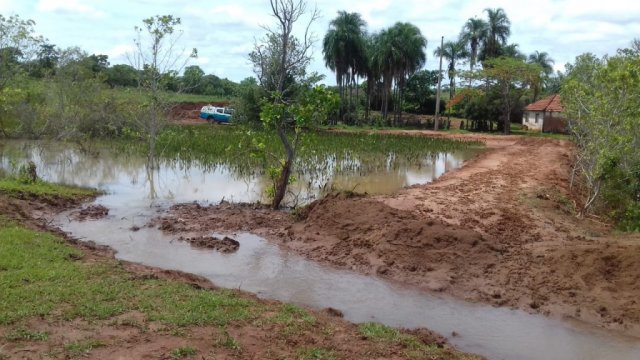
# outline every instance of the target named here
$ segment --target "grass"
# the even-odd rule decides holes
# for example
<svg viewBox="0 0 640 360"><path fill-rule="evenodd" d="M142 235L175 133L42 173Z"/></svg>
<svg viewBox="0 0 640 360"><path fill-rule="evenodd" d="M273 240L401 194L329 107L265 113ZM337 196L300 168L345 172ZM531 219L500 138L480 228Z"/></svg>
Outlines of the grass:
<svg viewBox="0 0 640 360"><path fill-rule="evenodd" d="M314 347L309 348L303 348L298 351L299 360L332 360L336 359L334 351L324 348Z"/></svg>
<svg viewBox="0 0 640 360"><path fill-rule="evenodd" d="M376 342L383 348L389 344L401 344L405 349L405 356L410 359L478 359L473 356L468 356L450 352L434 345L429 345L425 344L412 335L404 334L398 330L378 323L366 323L359 325L358 331L365 339Z"/></svg>
<svg viewBox="0 0 640 360"><path fill-rule="evenodd" d="M230 100L214 96L172 92L166 91L160 95L163 99L171 103L179 103L183 102L188 103L198 103L221 102L225 102ZM109 90L116 99L123 101L128 101L142 99L143 94L139 88L117 88Z"/></svg>
<svg viewBox="0 0 640 360"><path fill-rule="evenodd" d="M23 198L25 197L74 199L81 198L86 198L95 196L99 194L95 189L91 189L54 184L42 181L37 181L33 183L22 181L15 177L4 177L0 179L0 192L15 197Z"/></svg>
<svg viewBox="0 0 640 360"><path fill-rule="evenodd" d="M193 356L197 353L196 349L192 347L180 347L175 349L174 349L171 354L172 355L172 359L176 360L188 357Z"/></svg>
<svg viewBox="0 0 640 360"><path fill-rule="evenodd" d="M81 257L81 252L65 244L58 238L50 234L31 231L4 219L0 223L0 286L3 290L2 307L0 314L0 325L12 325L36 316L52 320L80 318L90 320L106 319L132 311L141 311L149 319L176 326L201 325L223 326L232 321L247 319L256 316L254 303L239 297L230 291L208 291L195 289L187 284L153 279L131 279L127 272L112 262L100 262L90 265L73 260Z"/></svg>
<svg viewBox="0 0 640 360"><path fill-rule="evenodd" d="M321 171L336 164L332 171L339 173L356 173L364 175L411 165L420 165L429 157L440 153L472 150L483 146L478 142L467 142L436 138L387 134L370 134L361 132L335 133L321 131L307 133L303 138L298 153L298 159L295 167L300 171L307 174ZM196 126L170 126L159 136L158 143L162 158L171 161L199 161L203 166L216 167L224 164L241 173L256 171L264 171L265 162L270 162L283 156L282 145L274 133L246 129L239 126ZM130 151L135 148L129 144L126 148ZM143 149L138 149L138 153L142 153Z"/></svg>
<svg viewBox="0 0 640 360"><path fill-rule="evenodd" d="M92 350L96 348L108 346L105 342L99 340L93 339L87 339L82 341L72 342L67 344L63 347L69 354L73 358L83 356L88 354Z"/></svg>
<svg viewBox="0 0 640 360"><path fill-rule="evenodd" d="M5 337L6 340L11 342L22 341L45 341L49 338L49 333L47 332L34 331L22 328L18 328L9 332Z"/></svg>

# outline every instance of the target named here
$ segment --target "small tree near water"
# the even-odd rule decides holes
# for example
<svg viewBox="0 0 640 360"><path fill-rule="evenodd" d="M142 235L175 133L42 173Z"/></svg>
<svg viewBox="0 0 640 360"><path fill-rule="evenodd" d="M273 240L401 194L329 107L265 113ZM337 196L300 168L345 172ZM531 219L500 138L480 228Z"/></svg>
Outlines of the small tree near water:
<svg viewBox="0 0 640 360"><path fill-rule="evenodd" d="M147 99L143 111L135 116L139 127L149 139L149 159L152 166L155 162L156 148L155 150L156 140L169 108L169 102L163 94L168 81L172 75L177 75L186 65L189 59L198 56L195 48L189 53L185 53L184 49L178 48L178 41L182 34L178 27L181 23L181 19L170 15L158 15L143 20L143 26L134 28L137 34L135 41L135 52L129 55L129 61L140 73L139 85Z"/></svg>
<svg viewBox="0 0 640 360"><path fill-rule="evenodd" d="M271 95L262 105L261 120L267 128L275 131L284 148L284 158L280 162L280 170L275 180L272 206L278 209L286 193L303 130L326 119L328 112L337 102L336 97L323 87L310 87L313 83L319 80L318 76L307 76L306 69L311 60L310 52L314 41L309 31L310 26L319 16L317 10L309 10L304 0L270 0L271 14L276 20L276 27L265 27L267 35L260 43L256 43L254 49L249 55L261 87ZM308 20L302 37L298 39L293 34L294 25L308 15Z"/></svg>

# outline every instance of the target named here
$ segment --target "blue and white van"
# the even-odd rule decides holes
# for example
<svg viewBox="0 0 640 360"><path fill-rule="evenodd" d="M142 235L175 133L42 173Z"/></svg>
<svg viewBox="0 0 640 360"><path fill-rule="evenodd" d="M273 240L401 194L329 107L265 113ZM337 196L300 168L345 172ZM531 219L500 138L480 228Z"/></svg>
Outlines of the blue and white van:
<svg viewBox="0 0 640 360"><path fill-rule="evenodd" d="M202 106L199 117L206 120L211 122L215 122L219 124L222 123L230 123L233 113L233 109L228 108L224 107L217 107L209 105L203 107Z"/></svg>

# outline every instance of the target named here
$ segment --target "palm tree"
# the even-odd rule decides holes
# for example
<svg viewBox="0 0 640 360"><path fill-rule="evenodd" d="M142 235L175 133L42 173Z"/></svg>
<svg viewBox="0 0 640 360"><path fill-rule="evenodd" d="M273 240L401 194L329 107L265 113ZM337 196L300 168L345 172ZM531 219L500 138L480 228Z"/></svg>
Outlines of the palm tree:
<svg viewBox="0 0 640 360"><path fill-rule="evenodd" d="M443 44L443 48L439 47L434 51L434 56L443 56L449 62L448 67L448 77L450 81L450 85L449 89L450 99L454 97L455 93L456 61L469 57L469 53L466 48L465 42L461 40L455 42L449 41Z"/></svg>
<svg viewBox="0 0 640 360"><path fill-rule="evenodd" d="M547 52L542 52L536 51L529 55L527 62L533 64L539 64L542 69L545 75L548 76L553 73L553 66L555 62L549 55Z"/></svg>
<svg viewBox="0 0 640 360"><path fill-rule="evenodd" d="M487 36L483 44L482 59L494 58L498 56L501 47L506 44L506 42L510 34L510 26L511 24L505 12L502 8L492 9L488 8L484 10L487 14Z"/></svg>
<svg viewBox="0 0 640 360"><path fill-rule="evenodd" d="M538 96L541 91L542 83L548 81L549 77L553 72L553 65L555 62L549 55L547 52L542 52L536 51L529 55L527 62L531 64L536 64L540 66L541 70L541 77L542 81L537 84L533 85L534 92L533 99L534 103L537 100Z"/></svg>
<svg viewBox="0 0 640 360"><path fill-rule="evenodd" d="M365 51L366 22L364 21L359 13L348 13L345 11L339 11L337 17L330 22L330 27L325 36L323 42L323 50L325 65L330 69L336 73L336 81L343 104L346 97L346 88L349 87L349 95L351 95L351 88L357 81L358 75L363 75L366 58ZM351 108L350 103L347 109Z"/></svg>
<svg viewBox="0 0 640 360"><path fill-rule="evenodd" d="M469 47L470 69L472 71L477 61L480 44L487 38L487 24L484 20L476 18L469 18L465 24L460 35L460 39Z"/></svg>
<svg viewBox="0 0 640 360"><path fill-rule="evenodd" d="M420 29L414 25L409 23L401 23L399 22L389 29L394 62L394 69L393 74L396 85L396 115L397 119L401 119L401 112L405 86L410 76L423 67L426 61L426 55L425 51L427 44L427 40L421 33Z"/></svg>
<svg viewBox="0 0 640 360"><path fill-rule="evenodd" d="M520 44L514 43L507 45L500 48L499 47L498 55L501 56L513 58L523 61L525 61L527 58L525 54L521 52L518 48Z"/></svg>

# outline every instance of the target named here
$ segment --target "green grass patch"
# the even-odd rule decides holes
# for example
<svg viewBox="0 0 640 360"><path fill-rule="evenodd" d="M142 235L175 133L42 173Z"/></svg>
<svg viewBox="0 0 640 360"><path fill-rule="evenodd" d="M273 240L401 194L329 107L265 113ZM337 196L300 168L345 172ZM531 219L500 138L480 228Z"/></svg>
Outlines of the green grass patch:
<svg viewBox="0 0 640 360"><path fill-rule="evenodd" d="M285 337L298 335L314 326L316 323L316 318L312 316L309 312L295 305L289 304L282 304L278 312L269 319L271 322L284 325L282 332Z"/></svg>
<svg viewBox="0 0 640 360"><path fill-rule="evenodd" d="M99 194L98 190L50 183L38 180L34 183L25 182L13 177L0 178L0 193L3 193L13 197L27 197L50 198L74 199L91 197Z"/></svg>
<svg viewBox="0 0 640 360"><path fill-rule="evenodd" d="M410 359L476 359L476 357L463 355L459 353L454 353L438 347L432 344L424 344L413 335L405 334L396 329L377 323L364 323L359 326L358 330L361 335L368 340L377 342L383 347L387 344L401 344L405 349L405 355Z"/></svg>
<svg viewBox="0 0 640 360"><path fill-rule="evenodd" d="M5 334L5 339L12 342L19 341L46 341L49 336L49 332L43 332L30 330L21 328L10 331L6 336Z"/></svg>
<svg viewBox="0 0 640 360"><path fill-rule="evenodd" d="M332 360L336 359L334 351L324 348L314 347L309 348L303 348L298 350L298 360Z"/></svg>
<svg viewBox="0 0 640 360"><path fill-rule="evenodd" d="M107 344L101 340L91 339L88 339L76 342L72 342L65 345L64 348L68 353L70 357L74 358L82 356L85 356L90 353L93 349L107 346Z"/></svg>
<svg viewBox="0 0 640 360"><path fill-rule="evenodd" d="M107 261L87 264L74 260L81 257L80 251L66 244L60 239L50 234L28 230L0 218L0 287L2 294L0 301L0 325L11 325L23 322L35 316L54 320L59 319L67 320L77 318L92 320L106 319L132 311L143 312L148 320L161 322L171 326L208 325L224 326L232 321L251 319L259 314L259 308L254 302L241 298L231 291L212 291L195 289L188 284L154 279L134 279L113 261Z"/></svg>
<svg viewBox="0 0 640 360"><path fill-rule="evenodd" d="M460 141L422 136L408 136L400 134L386 134L359 132L350 132L342 133L323 131L305 133L300 145L295 168L306 175L325 171L331 166L333 173L354 173L365 175L398 168L402 166L423 165L428 158L437 154L461 151L476 151L484 146L480 142ZM168 161L188 162L196 160L206 167L227 166L236 172L243 173L265 170L265 163L282 157L284 153L280 142L275 133L244 128L240 126L225 126L196 125L192 126L169 126L160 134L157 144L161 157ZM126 151L135 151L139 154L144 154L144 148L133 144L126 144Z"/></svg>
<svg viewBox="0 0 640 360"><path fill-rule="evenodd" d="M188 347L181 347L174 349L171 353L172 359L176 360L193 356L197 353L197 349L190 347L186 346Z"/></svg>

